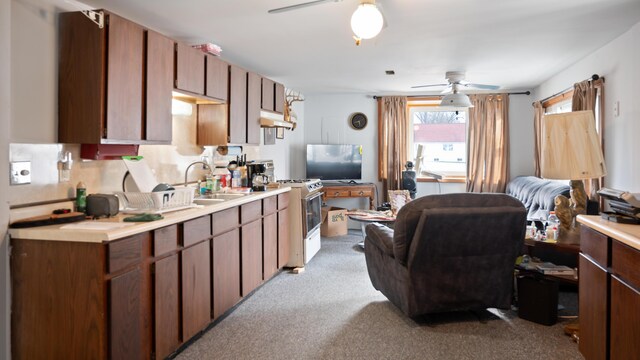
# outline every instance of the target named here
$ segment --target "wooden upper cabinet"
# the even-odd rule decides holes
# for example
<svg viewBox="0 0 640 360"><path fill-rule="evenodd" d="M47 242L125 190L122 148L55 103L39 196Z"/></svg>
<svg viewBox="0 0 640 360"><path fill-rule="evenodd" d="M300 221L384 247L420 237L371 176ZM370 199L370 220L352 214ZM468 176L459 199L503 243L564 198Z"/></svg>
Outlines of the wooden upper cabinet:
<svg viewBox="0 0 640 360"><path fill-rule="evenodd" d="M229 142L228 135L228 107L225 105L202 104L197 106L197 144L203 146L225 145Z"/></svg>
<svg viewBox="0 0 640 360"><path fill-rule="evenodd" d="M122 140L140 140L142 136L142 109L144 34L143 28L134 23L115 15L109 15L107 30L108 51L107 92L107 116L106 120L107 138Z"/></svg>
<svg viewBox="0 0 640 360"><path fill-rule="evenodd" d="M171 103L173 84L174 60L174 41L153 31L147 30L147 37L146 78L146 98L145 105L146 119L145 128L146 140L166 142L170 144L172 137L172 101Z"/></svg>
<svg viewBox="0 0 640 360"><path fill-rule="evenodd" d="M176 50L176 75L175 88L179 90L186 91L194 94L203 95L205 94L205 54L201 51L183 43L177 43Z"/></svg>
<svg viewBox="0 0 640 360"><path fill-rule="evenodd" d="M215 98L225 102L228 100L229 84L229 64L221 60L214 55L206 54L206 90L205 95L209 97Z"/></svg>
<svg viewBox="0 0 640 360"><path fill-rule="evenodd" d="M274 107L274 111L278 113L282 113L284 112L285 100L285 90L284 85L283 85L279 83L275 83L274 102L275 102Z"/></svg>
<svg viewBox="0 0 640 360"><path fill-rule="evenodd" d="M262 78L262 82L261 107L263 110L272 111L278 113L283 113L285 97L284 85L275 82L267 78Z"/></svg>
<svg viewBox="0 0 640 360"><path fill-rule="evenodd" d="M229 143L234 144L245 144L247 141L247 71L234 65L230 65L230 69L229 100L228 98L229 112L228 121Z"/></svg>
<svg viewBox="0 0 640 360"><path fill-rule="evenodd" d="M58 105L59 112L58 141L64 143L99 144L117 143L122 144L171 143L171 92L173 88L174 56L173 41L117 15L105 12L105 27L101 29L79 12L60 14Z"/></svg>
<svg viewBox="0 0 640 360"><path fill-rule="evenodd" d="M262 95L261 108L265 110L274 111L274 98L275 82L267 78L262 78Z"/></svg>
<svg viewBox="0 0 640 360"><path fill-rule="evenodd" d="M259 145L260 141L260 112L261 90L261 77L257 74L249 72L247 76L247 136L246 143L248 144Z"/></svg>

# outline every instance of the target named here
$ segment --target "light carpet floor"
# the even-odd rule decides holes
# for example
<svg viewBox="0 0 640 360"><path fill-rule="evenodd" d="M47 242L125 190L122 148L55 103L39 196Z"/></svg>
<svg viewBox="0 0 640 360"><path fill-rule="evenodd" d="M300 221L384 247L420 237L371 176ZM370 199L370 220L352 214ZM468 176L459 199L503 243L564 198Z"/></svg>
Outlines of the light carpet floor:
<svg viewBox="0 0 640 360"><path fill-rule="evenodd" d="M230 314L177 355L175 359L527 359L582 359L576 344L563 333L563 326L569 320L560 320L555 326L546 326L520 319L515 311L501 311L493 309L480 313L464 312L433 315L417 321L408 319L371 285L367 272L363 251L356 245L362 238L359 231L352 230L349 235L331 238L322 238L322 248L300 275L284 271L266 283L243 302ZM560 302L570 304L558 315L576 315L577 294L562 292Z"/></svg>

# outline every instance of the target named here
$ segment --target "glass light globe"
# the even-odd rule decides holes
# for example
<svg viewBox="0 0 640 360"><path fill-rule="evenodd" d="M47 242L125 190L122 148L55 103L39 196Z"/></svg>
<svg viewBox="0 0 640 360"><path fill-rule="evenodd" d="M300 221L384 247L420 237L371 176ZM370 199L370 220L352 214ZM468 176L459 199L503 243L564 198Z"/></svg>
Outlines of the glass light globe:
<svg viewBox="0 0 640 360"><path fill-rule="evenodd" d="M359 5L355 12L353 14L351 20L351 26L353 31L356 36L362 39L369 39L378 35L382 28L383 24L383 19L382 15L375 4L368 3L364 3Z"/></svg>

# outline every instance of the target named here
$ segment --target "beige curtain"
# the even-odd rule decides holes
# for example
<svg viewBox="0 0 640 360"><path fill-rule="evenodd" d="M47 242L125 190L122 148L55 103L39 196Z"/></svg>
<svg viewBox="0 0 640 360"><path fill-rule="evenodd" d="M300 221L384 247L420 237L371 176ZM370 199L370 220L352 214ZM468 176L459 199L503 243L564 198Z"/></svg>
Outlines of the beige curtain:
<svg viewBox="0 0 640 360"><path fill-rule="evenodd" d="M534 156L535 176L541 177L541 153L542 135L541 131L542 119L545 113L545 110L543 106L541 101L537 101L533 103L534 111Z"/></svg>
<svg viewBox="0 0 640 360"><path fill-rule="evenodd" d="M378 99L378 174L384 190L383 194L387 194L389 190L395 190L400 189L402 180L401 173L407 158L408 121L407 118L407 97L382 97Z"/></svg>
<svg viewBox="0 0 640 360"><path fill-rule="evenodd" d="M604 114L604 78L600 78L596 80L587 80L574 84L574 88L572 102L572 111L591 110L594 112L594 116L596 120L596 128L600 139L600 143L604 154L604 128L603 124ZM585 191L590 199L598 201L597 191L603 187L603 178L584 180Z"/></svg>
<svg viewBox="0 0 640 360"><path fill-rule="evenodd" d="M470 95L474 107L470 108L470 113L468 125L468 139L469 145L467 151L467 192L504 192L508 181L509 167L509 137L508 114L509 104L508 95L494 94Z"/></svg>

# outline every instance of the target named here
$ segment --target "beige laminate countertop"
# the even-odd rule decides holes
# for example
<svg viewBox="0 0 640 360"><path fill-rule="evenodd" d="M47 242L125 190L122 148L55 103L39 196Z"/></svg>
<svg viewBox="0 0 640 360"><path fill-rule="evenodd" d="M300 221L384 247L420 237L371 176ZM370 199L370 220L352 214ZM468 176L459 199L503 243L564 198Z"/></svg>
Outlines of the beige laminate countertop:
<svg viewBox="0 0 640 360"><path fill-rule="evenodd" d="M640 251L640 225L615 223L604 219L597 215L580 215L576 218L578 222L595 230L619 241Z"/></svg>
<svg viewBox="0 0 640 360"><path fill-rule="evenodd" d="M186 221L247 203L290 191L290 187L286 187L262 192L255 192L239 198L225 201L217 204L197 207L172 212L164 213L164 219L148 222L127 223L122 220L132 214L119 214L114 217L95 220L88 220L74 224L84 224L107 227L114 223L121 227L110 229L96 229L92 230L79 228L75 229L70 228L66 229L60 228L70 224L55 225L15 229L9 229L8 234L15 239L46 240L97 243L107 242L178 223Z"/></svg>

